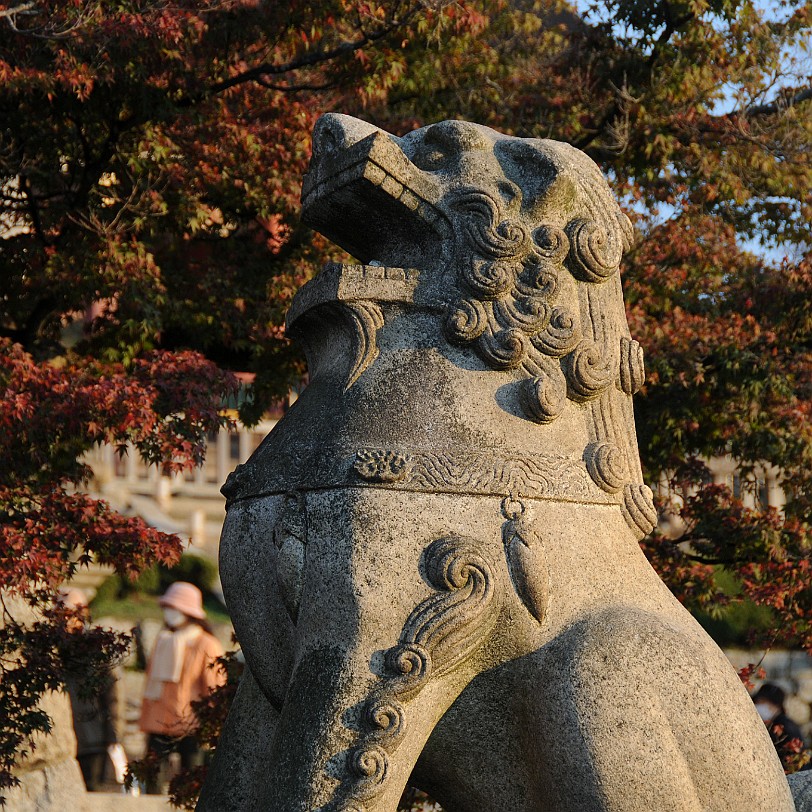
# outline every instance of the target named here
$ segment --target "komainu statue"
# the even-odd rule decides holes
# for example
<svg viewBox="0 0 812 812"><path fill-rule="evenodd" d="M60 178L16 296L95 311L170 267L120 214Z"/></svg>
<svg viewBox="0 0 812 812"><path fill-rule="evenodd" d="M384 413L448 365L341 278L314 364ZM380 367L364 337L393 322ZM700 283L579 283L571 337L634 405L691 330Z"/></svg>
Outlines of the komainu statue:
<svg viewBox="0 0 812 812"><path fill-rule="evenodd" d="M313 160L303 188L303 218L362 263L329 265L293 298L286 327L307 353L311 383L251 458L226 481L228 511L221 544L221 575L247 666L198 809L250 812L394 812L407 780L429 792L449 812L793 812L791 793L764 726L726 658L656 576L637 545L658 521L651 492L642 481L631 398L645 380L641 346L628 335L618 268L634 234L595 164L572 146L550 140L510 138L479 125L449 120L397 137L349 116L328 114L315 127Z"/></svg>

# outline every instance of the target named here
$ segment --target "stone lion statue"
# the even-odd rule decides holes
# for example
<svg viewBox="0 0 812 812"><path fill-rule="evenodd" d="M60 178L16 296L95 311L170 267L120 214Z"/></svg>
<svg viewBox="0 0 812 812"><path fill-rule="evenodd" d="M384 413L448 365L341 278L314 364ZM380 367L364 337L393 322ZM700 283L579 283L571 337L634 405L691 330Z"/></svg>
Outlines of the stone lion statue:
<svg viewBox="0 0 812 812"><path fill-rule="evenodd" d="M288 812L394 812L407 780L425 789L450 812L792 812L794 802L764 725L724 655L659 580L637 545L658 521L651 492L642 481L631 398L645 380L641 347L628 335L618 265L634 234L598 169L582 152L556 141L508 137L476 124L447 120L398 137L349 116L328 114L315 126L313 160L303 188L303 218L362 263L329 265L298 292L288 312L288 333L306 348L311 383L249 461L234 472L224 487L229 506L221 544L221 581L248 664L198 809Z"/></svg>

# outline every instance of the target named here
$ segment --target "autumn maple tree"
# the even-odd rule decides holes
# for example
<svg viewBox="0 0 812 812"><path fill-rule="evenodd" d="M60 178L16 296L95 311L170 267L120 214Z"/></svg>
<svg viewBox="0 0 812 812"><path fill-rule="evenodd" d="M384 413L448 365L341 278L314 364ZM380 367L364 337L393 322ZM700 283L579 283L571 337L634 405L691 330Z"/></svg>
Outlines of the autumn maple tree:
<svg viewBox="0 0 812 812"><path fill-rule="evenodd" d="M304 373L302 361L282 337L283 314L295 288L314 270L326 247L297 222L300 179L307 165L311 127L324 107L356 106L385 94L406 67L399 53L410 43L482 26L485 18L463 7L411 0L392 2L259 3L240 0L157 1L38 0L0 4L0 469L0 594L4 601L0 646L0 793L15 782L10 767L30 746L30 735L50 726L38 703L42 694L63 684L68 614L53 605L56 587L91 559L131 576L157 561L170 565L178 557L182 542L81 493L90 474L81 457L98 442L137 450L146 461L174 472L201 462L207 434L230 422L222 407L238 393L232 370L247 373L253 384L239 396L243 421L255 420ZM72 669L92 674L122 651L122 638L94 628L71 651ZM26 603L37 610L32 619L18 608Z"/></svg>
<svg viewBox="0 0 812 812"><path fill-rule="evenodd" d="M177 555L180 543L79 493L88 474L80 458L94 443L133 444L152 463L173 467L197 464L207 432L223 424L222 403L235 389L231 370L250 374L252 383L240 393L242 420L253 422L305 372L300 354L283 338L283 316L294 291L335 250L299 223L299 193L315 119L328 110L351 112L397 133L450 116L473 119L518 136L559 138L583 149L602 167L639 233L622 269L631 330L646 350L648 378L635 406L647 481L657 484L662 508L680 516L669 535L655 534L643 544L657 569L690 608L709 609L746 599L772 608L774 622L763 642L812 646L812 574L810 570L812 351L812 271L810 253L812 98L808 48L812 18L810 3L790 0L768 7L748 0L609 1L572 4L550 0L326 0L276 3L253 0L32 0L0 3L0 332L0 588L45 608L55 586L90 556L128 573ZM36 711L39 693L59 685L60 612L48 609L37 628L7 618L0 660L8 674L21 656L40 669L0 710L0 789L8 785L13 752L48 722ZM782 510L767 508L754 499L763 465L775 466L787 500ZM712 482L706 461L729 455L738 465L739 486ZM733 577L738 591L721 589L720 572ZM114 655L115 639L96 647Z"/></svg>

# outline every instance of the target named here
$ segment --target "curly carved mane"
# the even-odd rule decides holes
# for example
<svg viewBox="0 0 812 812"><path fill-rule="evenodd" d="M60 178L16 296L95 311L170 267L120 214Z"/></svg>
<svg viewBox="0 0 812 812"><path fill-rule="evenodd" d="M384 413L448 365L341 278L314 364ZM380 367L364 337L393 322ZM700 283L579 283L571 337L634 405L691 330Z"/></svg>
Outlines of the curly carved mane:
<svg viewBox="0 0 812 812"><path fill-rule="evenodd" d="M629 220L616 205L597 167L574 149L565 157L579 161L578 190L581 214L568 221L563 229L548 223L529 228L518 215L508 213L498 199L477 188L463 189L448 204L459 217L457 224L459 296L447 307L444 326L450 342L471 346L492 369L521 369L528 377L522 388L522 404L528 417L544 424L553 420L562 412L567 398L582 402L598 397L618 376L612 348L603 347L592 329L584 329L579 315L557 302L562 275L567 271L589 288L602 285L616 276L623 252L629 248L634 234ZM583 290L578 298L590 295ZM567 145L555 144L559 151Z"/></svg>

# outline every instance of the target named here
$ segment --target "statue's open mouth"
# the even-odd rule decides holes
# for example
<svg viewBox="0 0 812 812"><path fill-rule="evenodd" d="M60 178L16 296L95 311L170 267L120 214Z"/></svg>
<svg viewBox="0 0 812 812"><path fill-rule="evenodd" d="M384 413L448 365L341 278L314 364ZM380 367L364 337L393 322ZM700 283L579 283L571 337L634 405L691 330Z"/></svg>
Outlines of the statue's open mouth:
<svg viewBox="0 0 812 812"><path fill-rule="evenodd" d="M432 177L412 164L395 142L382 132L375 132L347 148L315 150L309 173L305 177L302 193L303 220L363 262L374 260L399 266L424 266L423 258L429 253L436 255L439 243L449 236L448 223L437 205L441 195L440 186Z"/></svg>

